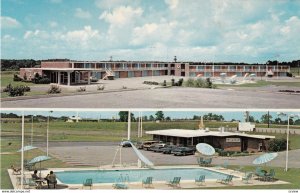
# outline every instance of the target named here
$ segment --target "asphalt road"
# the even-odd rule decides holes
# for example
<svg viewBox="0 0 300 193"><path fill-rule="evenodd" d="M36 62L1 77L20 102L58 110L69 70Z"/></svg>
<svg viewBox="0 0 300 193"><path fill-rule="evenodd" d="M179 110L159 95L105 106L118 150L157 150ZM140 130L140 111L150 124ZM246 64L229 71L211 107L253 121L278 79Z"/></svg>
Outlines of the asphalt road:
<svg viewBox="0 0 300 193"><path fill-rule="evenodd" d="M2 101L1 104L3 108L278 108L291 109L300 108L300 95L296 95L286 94L269 91L258 91L248 90L242 91L227 89L210 89L188 88L157 88L159 89L154 89L101 93L97 94L79 95L45 98L21 100L9 101Z"/></svg>
<svg viewBox="0 0 300 193"><path fill-rule="evenodd" d="M64 143L51 143L49 146L49 153L54 156L70 164L79 165L97 166L106 165L111 165L119 145L111 143L88 143L66 142ZM196 157L195 155L183 156L177 156L169 155L147 151L141 150L142 154L144 155L151 161L156 165L180 165L197 164ZM260 155L250 155L252 156L232 157L217 157L213 158L212 165L221 165L225 163L223 162L228 162L229 165L253 165L252 161ZM125 163L128 165L135 163L137 163L137 157L132 149L133 148L122 148L121 159L123 164ZM290 150L289 153L289 167L296 168L300 168L300 163L299 156L300 150ZM279 152L279 156L267 164L269 165L267 166L285 167L285 152ZM117 154L114 164L119 164L120 160L120 154ZM44 151L46 149L43 147Z"/></svg>

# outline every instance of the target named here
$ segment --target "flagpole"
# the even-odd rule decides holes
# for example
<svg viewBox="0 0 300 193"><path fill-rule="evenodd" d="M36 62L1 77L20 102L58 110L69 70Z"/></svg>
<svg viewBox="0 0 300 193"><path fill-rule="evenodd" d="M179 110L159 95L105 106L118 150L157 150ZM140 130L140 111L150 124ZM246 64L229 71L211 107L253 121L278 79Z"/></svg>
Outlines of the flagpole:
<svg viewBox="0 0 300 193"><path fill-rule="evenodd" d="M22 145L20 146L22 146L21 151L22 149L21 154L21 189L23 189L24 173L24 112L23 110L22 117L22 143L21 141Z"/></svg>

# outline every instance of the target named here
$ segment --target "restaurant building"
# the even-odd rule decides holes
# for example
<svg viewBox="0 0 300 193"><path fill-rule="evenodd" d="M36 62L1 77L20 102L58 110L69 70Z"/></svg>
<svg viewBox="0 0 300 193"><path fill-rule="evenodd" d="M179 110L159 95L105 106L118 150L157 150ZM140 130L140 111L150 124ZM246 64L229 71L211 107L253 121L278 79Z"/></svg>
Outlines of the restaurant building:
<svg viewBox="0 0 300 193"><path fill-rule="evenodd" d="M165 143L169 143L174 145L187 146L195 146L199 143L205 143L209 144L215 148L222 149L226 151L239 151L244 152L242 151L255 152L264 151L268 150L268 144L270 140L275 138L275 136L259 135L255 135L237 132L227 132L222 130L220 131L211 131L202 129L198 130L173 129L172 129L168 129L164 130L147 131L146 134L153 135L153 140L159 141L163 141Z"/></svg>

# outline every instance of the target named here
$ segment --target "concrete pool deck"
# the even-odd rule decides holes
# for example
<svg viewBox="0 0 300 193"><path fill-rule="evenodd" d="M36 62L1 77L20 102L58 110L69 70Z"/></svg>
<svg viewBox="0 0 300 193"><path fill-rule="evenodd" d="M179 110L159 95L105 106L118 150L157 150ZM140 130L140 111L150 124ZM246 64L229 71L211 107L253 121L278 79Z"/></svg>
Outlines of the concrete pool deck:
<svg viewBox="0 0 300 193"><path fill-rule="evenodd" d="M257 178L253 178L247 183L243 182L241 178L245 176L245 173L224 168L214 167L200 167L195 165L193 166L159 166L155 167L155 169L166 168L202 168L217 172L220 172L226 174L231 174L235 176L232 181L233 183L228 185L219 183L215 179L211 180L209 179L204 182L206 183L202 185L198 185L192 180L181 180L180 184L180 188L182 189L215 188L219 187L234 186L234 187L239 186L249 186L250 189L252 186L261 185L261 186L265 185L286 184L290 183L278 180L271 182L257 180ZM69 171L92 170L114 170L119 169L117 170L127 169L125 170L132 169L142 169L135 167L120 167L102 166L101 168L97 167L85 168L50 168L41 171L42 177L45 177L50 171L54 171L54 173L60 171ZM150 189L156 189L160 190L175 189L167 185L165 181L157 181L156 182L154 178L153 185ZM63 184L58 181L57 189L83 189L82 184ZM9 176L13 185L14 189L19 189L20 185L17 179L21 175L14 175L12 170L8 169ZM94 183L92 189L113 189L112 183L104 183L106 184ZM142 182L130 182L126 184L129 189L147 189L142 187ZM25 171L25 178L31 178L32 171ZM47 189L47 185L43 184L41 188L43 189Z"/></svg>

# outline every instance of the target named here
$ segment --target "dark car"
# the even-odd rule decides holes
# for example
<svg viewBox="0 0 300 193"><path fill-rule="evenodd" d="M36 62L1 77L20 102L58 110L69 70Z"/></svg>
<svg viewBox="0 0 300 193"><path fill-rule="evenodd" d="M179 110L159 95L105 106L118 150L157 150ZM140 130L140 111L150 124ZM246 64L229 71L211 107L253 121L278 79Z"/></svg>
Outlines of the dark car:
<svg viewBox="0 0 300 193"><path fill-rule="evenodd" d="M175 149L176 148L178 147L174 145L168 145L168 146L161 149L161 152L165 154L171 154L171 151Z"/></svg>
<svg viewBox="0 0 300 193"><path fill-rule="evenodd" d="M194 148L186 147L178 147L176 148L170 152L176 156L177 155L184 155L182 156L189 155L193 155L195 153L195 149Z"/></svg>
<svg viewBox="0 0 300 193"><path fill-rule="evenodd" d="M165 147L165 144L163 143L157 143L159 144L154 144L150 146L149 150L152 151L156 152L160 149Z"/></svg>
<svg viewBox="0 0 300 193"><path fill-rule="evenodd" d="M122 141L120 144L120 146L125 147L131 147L131 143L128 141Z"/></svg>

